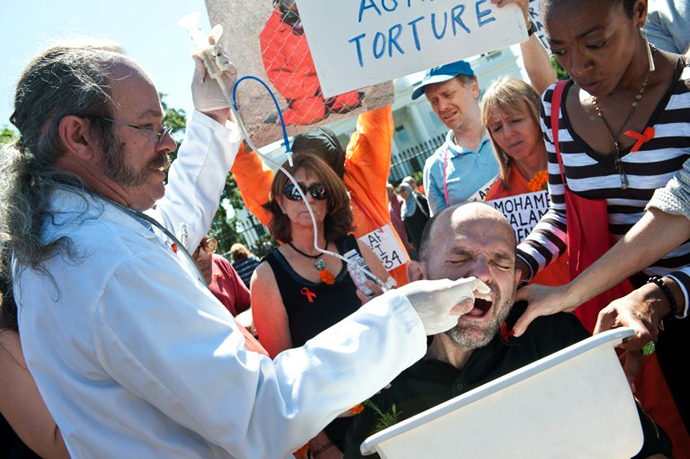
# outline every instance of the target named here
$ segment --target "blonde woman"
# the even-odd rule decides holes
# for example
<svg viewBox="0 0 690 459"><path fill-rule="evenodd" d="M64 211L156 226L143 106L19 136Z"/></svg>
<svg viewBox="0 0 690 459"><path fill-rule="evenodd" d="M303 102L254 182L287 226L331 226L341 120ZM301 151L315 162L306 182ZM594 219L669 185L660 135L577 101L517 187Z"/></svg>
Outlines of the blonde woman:
<svg viewBox="0 0 690 459"><path fill-rule="evenodd" d="M548 175L547 170L547 154L539 121L540 97L534 89L524 81L506 77L495 81L490 85L483 99L482 110L482 121L490 137L500 169L499 178L490 189L486 197L487 201L547 190ZM567 263L567 254L563 254L558 260L536 276L532 281L537 284L556 286L566 284L570 279Z"/></svg>

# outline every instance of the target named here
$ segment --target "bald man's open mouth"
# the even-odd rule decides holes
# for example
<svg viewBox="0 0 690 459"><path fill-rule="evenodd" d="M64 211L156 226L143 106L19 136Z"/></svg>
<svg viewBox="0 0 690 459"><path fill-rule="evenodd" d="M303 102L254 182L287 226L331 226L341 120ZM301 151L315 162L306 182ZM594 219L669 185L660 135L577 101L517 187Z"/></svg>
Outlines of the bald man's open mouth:
<svg viewBox="0 0 690 459"><path fill-rule="evenodd" d="M478 293L475 295L474 308L464 315L464 317L477 318L483 318L490 311L494 301L493 293L489 294L484 294Z"/></svg>

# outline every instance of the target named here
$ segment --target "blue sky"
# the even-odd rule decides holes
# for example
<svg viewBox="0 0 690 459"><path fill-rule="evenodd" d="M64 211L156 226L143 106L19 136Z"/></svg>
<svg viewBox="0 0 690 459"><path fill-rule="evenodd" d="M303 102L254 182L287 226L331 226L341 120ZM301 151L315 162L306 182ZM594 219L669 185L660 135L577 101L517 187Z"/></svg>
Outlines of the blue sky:
<svg viewBox="0 0 690 459"><path fill-rule="evenodd" d="M193 70L193 62L189 56L192 44L186 30L176 24L182 16L194 11L201 11L204 30L210 30L203 0L168 0L164 1L132 0L121 0L110 2L95 0L28 0L21 2L17 0L3 0L2 14L0 18L0 41L3 45L3 62L0 66L0 126L10 126L9 117L13 110L14 88L19 75L30 59L58 38L95 37L113 40L123 46L126 53L137 61L152 77L159 91L168 94L166 101L172 106L189 110L191 106L191 95L189 87Z"/></svg>

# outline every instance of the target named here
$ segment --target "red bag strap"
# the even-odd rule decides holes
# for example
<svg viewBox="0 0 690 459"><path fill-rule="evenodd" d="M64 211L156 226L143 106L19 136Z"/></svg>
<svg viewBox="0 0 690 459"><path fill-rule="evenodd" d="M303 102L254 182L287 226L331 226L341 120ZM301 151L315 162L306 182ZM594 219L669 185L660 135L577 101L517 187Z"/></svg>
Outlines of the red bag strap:
<svg viewBox="0 0 690 459"><path fill-rule="evenodd" d="M555 85L551 103L551 124L552 136L558 161L564 189L564 195L567 191L566 181L564 175L564 170L559 145L559 113L562 97L567 81L565 80L561 80Z"/></svg>

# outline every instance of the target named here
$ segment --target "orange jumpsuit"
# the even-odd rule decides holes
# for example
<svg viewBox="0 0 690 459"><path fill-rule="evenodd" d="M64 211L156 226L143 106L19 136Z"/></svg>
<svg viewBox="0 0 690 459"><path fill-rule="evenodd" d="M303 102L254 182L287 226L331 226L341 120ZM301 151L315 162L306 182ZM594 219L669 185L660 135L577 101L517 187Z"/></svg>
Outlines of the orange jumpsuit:
<svg viewBox="0 0 690 459"><path fill-rule="evenodd" d="M508 181L511 186L510 190L505 190L502 184L501 180L497 180L489 190L485 199L487 201L524 194L532 192L528 182L518 170L513 161L509 169L508 176ZM564 285L570 281L570 276L568 263L568 256L565 252L556 261L540 272L530 281L530 283L554 286Z"/></svg>
<svg viewBox="0 0 690 459"><path fill-rule="evenodd" d="M307 125L315 123L328 115L327 109L337 112L345 112L356 108L360 101L360 94L355 90L325 100L322 95L320 85L305 34L296 34L290 26L282 22L280 13L277 8L270 17L259 36L263 63L268 78L276 89L288 101L288 109L282 114L286 125Z"/></svg>
<svg viewBox="0 0 690 459"><path fill-rule="evenodd" d="M355 228L353 234L359 238L387 224L393 229L389 213L386 186L389 174L392 154L392 141L394 126L391 105L385 107L365 113L359 116L356 130L348 144L345 162L344 182L350 194L354 217L353 224ZM246 153L241 149L231 170L247 208L267 227L273 216L261 206L269 200L270 187L274 177L273 171L263 164L259 156L254 152ZM389 271L399 286L408 283L405 264ZM402 250L405 250L397 233L392 230Z"/></svg>

